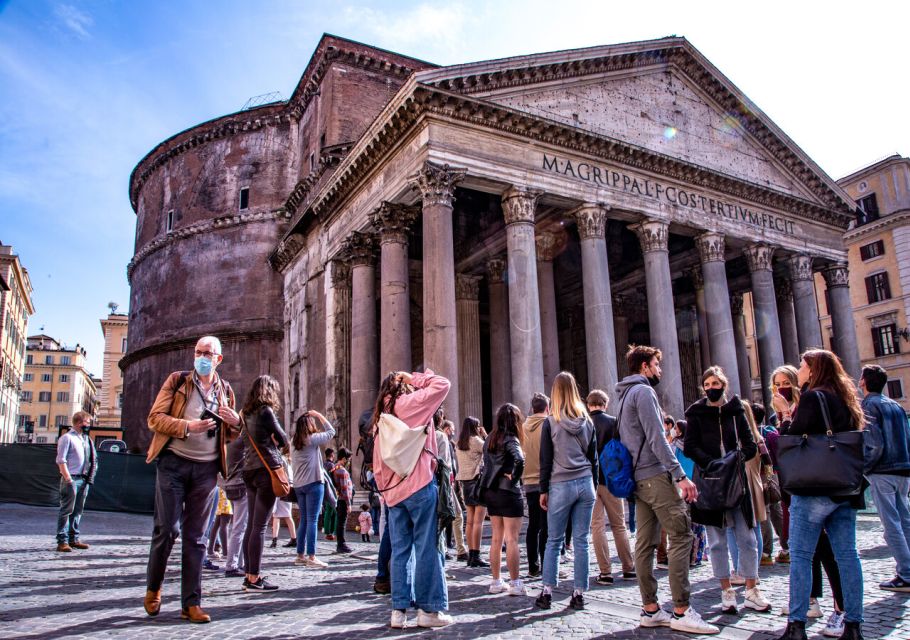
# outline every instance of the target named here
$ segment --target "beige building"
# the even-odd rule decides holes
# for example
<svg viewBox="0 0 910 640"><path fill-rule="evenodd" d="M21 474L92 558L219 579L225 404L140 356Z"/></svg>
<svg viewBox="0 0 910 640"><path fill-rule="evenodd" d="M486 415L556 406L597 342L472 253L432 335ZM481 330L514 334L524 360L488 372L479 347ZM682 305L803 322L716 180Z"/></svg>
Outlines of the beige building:
<svg viewBox="0 0 910 640"><path fill-rule="evenodd" d="M14 442L19 421L19 398L24 369L28 318L36 312L31 300L32 287L28 273L11 247L0 243L0 443Z"/></svg>
<svg viewBox="0 0 910 640"><path fill-rule="evenodd" d="M96 388L91 376L86 369L86 350L77 344L74 348L67 348L51 337L41 334L28 337L25 368L21 393L20 426L17 441L41 444L55 443L62 430L71 424L72 415L80 409L94 414L96 405Z"/></svg>
<svg viewBox="0 0 910 640"><path fill-rule="evenodd" d="M105 340L104 356L102 378L103 382L99 389L98 396L100 403L95 427L121 431L121 412L123 400L123 376L118 364L120 360L126 353L127 345L128 316L124 314L112 313L100 321ZM122 436L116 435L118 439Z"/></svg>

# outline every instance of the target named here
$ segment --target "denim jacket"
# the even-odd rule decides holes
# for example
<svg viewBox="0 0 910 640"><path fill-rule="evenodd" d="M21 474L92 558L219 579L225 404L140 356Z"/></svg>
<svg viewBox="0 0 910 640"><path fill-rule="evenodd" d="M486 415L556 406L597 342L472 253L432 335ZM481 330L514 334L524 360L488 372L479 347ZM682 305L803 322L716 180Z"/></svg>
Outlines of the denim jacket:
<svg viewBox="0 0 910 640"><path fill-rule="evenodd" d="M868 422L865 440L865 474L875 474L910 475L910 426L906 415L901 406L892 400L877 393L867 393L862 402L862 407Z"/></svg>

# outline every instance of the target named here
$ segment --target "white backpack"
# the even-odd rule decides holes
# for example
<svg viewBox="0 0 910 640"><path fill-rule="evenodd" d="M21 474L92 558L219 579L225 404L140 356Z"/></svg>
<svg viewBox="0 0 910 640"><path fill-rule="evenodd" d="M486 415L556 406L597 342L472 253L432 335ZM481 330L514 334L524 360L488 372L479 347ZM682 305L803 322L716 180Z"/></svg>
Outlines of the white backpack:
<svg viewBox="0 0 910 640"><path fill-rule="evenodd" d="M383 463L404 481L414 470L422 453L424 452L427 435L426 427L412 429L404 422L392 414L381 413L377 424L378 430L379 452ZM393 487L380 487L380 490L387 490Z"/></svg>

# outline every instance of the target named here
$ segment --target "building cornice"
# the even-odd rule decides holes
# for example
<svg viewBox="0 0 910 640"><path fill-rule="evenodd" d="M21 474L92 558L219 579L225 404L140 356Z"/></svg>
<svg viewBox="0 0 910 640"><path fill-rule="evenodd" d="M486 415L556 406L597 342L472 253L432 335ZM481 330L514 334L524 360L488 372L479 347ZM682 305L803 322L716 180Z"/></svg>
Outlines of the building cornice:
<svg viewBox="0 0 910 640"><path fill-rule="evenodd" d="M872 222L861 225L853 229L848 230L844 235L845 244L849 244L874 234L910 224L910 209L901 210L878 219Z"/></svg>
<svg viewBox="0 0 910 640"><path fill-rule="evenodd" d="M186 350L194 345L198 339L198 335L194 334L189 337L183 338L169 338L149 344L137 350L128 352L117 364L121 371L125 371L126 367L135 362L140 361L153 355ZM210 327L211 333L218 336L222 342L242 342L246 340L283 340L284 332L280 324L269 327L249 329L238 329L225 325Z"/></svg>

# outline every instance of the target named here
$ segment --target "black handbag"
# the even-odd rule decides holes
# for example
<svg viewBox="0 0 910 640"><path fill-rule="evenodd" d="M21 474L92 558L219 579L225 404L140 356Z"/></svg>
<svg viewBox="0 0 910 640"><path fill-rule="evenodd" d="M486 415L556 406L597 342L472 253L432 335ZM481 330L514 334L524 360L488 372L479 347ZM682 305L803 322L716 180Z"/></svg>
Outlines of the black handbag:
<svg viewBox="0 0 910 640"><path fill-rule="evenodd" d="M778 469L781 488L788 493L796 495L817 495L835 497L845 497L857 495L863 490L864 431L833 432L825 393L816 392L826 428L826 434L781 435L778 440Z"/></svg>
<svg viewBox="0 0 910 640"><path fill-rule="evenodd" d="M719 427L721 431L721 449L722 457L709 463L704 469L696 465L693 471L693 479L698 491L698 497L695 503L696 508L703 511L725 511L738 507L746 496L746 482L745 468L737 428L734 422L734 430L737 441L737 449L724 453L722 427L719 420Z"/></svg>

